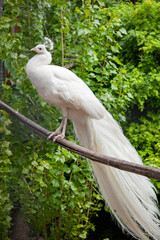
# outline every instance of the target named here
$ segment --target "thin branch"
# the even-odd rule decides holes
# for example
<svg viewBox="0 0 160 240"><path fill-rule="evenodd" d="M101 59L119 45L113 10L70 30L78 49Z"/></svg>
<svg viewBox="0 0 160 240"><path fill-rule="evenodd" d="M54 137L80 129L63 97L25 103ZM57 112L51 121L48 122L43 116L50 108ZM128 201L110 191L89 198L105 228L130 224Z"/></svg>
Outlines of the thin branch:
<svg viewBox="0 0 160 240"><path fill-rule="evenodd" d="M74 54L70 52L68 53L66 53L66 58L65 56L64 60L76 60L74 59L79 58L81 57L77 54Z"/></svg>
<svg viewBox="0 0 160 240"><path fill-rule="evenodd" d="M62 7L60 12L61 16L61 47L62 51L61 49L62 53L62 66L64 66L64 43L63 30L63 16Z"/></svg>
<svg viewBox="0 0 160 240"><path fill-rule="evenodd" d="M76 63L74 62L68 65L63 66L68 69L71 69L75 67L76 65Z"/></svg>
<svg viewBox="0 0 160 240"><path fill-rule="evenodd" d="M28 30L29 38L29 45L31 49L31 38L30 34L31 24L30 14L29 9L29 5L28 0L27 1L27 12L28 22L28 26L29 32Z"/></svg>
<svg viewBox="0 0 160 240"><path fill-rule="evenodd" d="M134 173L159 180L160 180L160 170L158 169L142 165L126 161L127 160L122 160L108 156L97 153L93 151L87 149L71 142L65 139L56 139L55 143L67 149L72 152L76 153L89 159L100 163L126 171ZM37 134L38 134L47 139L48 134L50 131L42 127L24 116L16 111L0 100L0 109L4 110L14 117L16 118L27 126L33 131Z"/></svg>

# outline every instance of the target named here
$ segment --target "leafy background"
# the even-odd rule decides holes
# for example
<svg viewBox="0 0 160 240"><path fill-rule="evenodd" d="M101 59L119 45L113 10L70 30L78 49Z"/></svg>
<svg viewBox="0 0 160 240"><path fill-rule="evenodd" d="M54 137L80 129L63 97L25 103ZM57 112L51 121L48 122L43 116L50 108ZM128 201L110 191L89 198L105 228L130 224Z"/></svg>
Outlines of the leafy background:
<svg viewBox="0 0 160 240"><path fill-rule="evenodd" d="M62 117L57 109L48 105L45 101L40 98L28 79L25 72L25 67L28 60L33 56L29 49L42 42L45 35L54 41L53 64L65 66L74 62L77 66L71 70L82 78L122 127L125 133L142 157L144 164L155 167L160 167L160 113L159 109L160 101L159 91L160 87L160 3L152 0L146 0L138 2L122 2L111 0L79 0L75 1L53 0L39 1L5 0L3 14L0 24L0 58L4 63L8 72L6 80L3 84L2 100L29 118L50 130L56 129ZM23 125L1 110L0 129L1 152L0 157L0 239L10 239L12 209L20 206L32 230L32 235L37 237L42 236L46 239L100 239L127 239L126 236L115 235L115 230L110 227L105 230L98 231L101 220L105 217L109 218L106 227L111 221L109 215L105 215L103 202L93 179L90 167L85 159L47 142L27 129ZM73 142L75 138L71 122L67 129L67 138ZM8 79L16 83L13 87L8 85ZM155 185L159 191L160 183L154 180Z"/></svg>

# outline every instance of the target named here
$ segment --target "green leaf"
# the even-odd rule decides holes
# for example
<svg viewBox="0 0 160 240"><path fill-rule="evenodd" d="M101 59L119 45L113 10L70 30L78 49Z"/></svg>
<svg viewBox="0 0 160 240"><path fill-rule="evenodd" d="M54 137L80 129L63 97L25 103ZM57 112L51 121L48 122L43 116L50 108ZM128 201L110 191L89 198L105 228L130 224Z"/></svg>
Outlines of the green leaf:
<svg viewBox="0 0 160 240"><path fill-rule="evenodd" d="M104 1L102 0L97 0L99 5L102 7L106 6L105 5Z"/></svg>
<svg viewBox="0 0 160 240"><path fill-rule="evenodd" d="M82 232L84 233L79 234L79 237L85 239L87 235L87 232L85 231Z"/></svg>
<svg viewBox="0 0 160 240"><path fill-rule="evenodd" d="M11 156L12 154L12 152L8 149L6 149L5 152L8 156Z"/></svg>
<svg viewBox="0 0 160 240"><path fill-rule="evenodd" d="M116 46L111 46L111 50L115 53L119 53L119 48Z"/></svg>
<svg viewBox="0 0 160 240"><path fill-rule="evenodd" d="M78 29L78 36L85 35L90 33L90 30L86 28L82 29Z"/></svg>
<svg viewBox="0 0 160 240"><path fill-rule="evenodd" d="M17 53L13 53L13 52L10 54L11 58L16 59L17 59Z"/></svg>
<svg viewBox="0 0 160 240"><path fill-rule="evenodd" d="M117 64L121 65L122 64L118 58L115 58L114 60Z"/></svg>
<svg viewBox="0 0 160 240"><path fill-rule="evenodd" d="M124 28L122 28L118 30L121 32L121 33L126 35L127 33L126 29Z"/></svg>

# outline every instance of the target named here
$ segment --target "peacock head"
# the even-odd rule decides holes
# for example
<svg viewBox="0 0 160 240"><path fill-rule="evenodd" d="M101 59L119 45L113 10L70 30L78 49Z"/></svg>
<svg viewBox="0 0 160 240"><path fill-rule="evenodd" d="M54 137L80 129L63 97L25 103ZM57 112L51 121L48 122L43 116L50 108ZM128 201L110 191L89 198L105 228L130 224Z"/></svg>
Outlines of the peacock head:
<svg viewBox="0 0 160 240"><path fill-rule="evenodd" d="M45 54L47 51L45 45L40 44L35 47L30 50L33 51L34 51L38 54Z"/></svg>
<svg viewBox="0 0 160 240"><path fill-rule="evenodd" d="M41 65L47 65L51 63L52 59L51 53L47 51L46 46L42 44L40 44L35 47L30 50L33 51L37 53L32 59L32 64L34 61L34 65L36 62L36 64Z"/></svg>

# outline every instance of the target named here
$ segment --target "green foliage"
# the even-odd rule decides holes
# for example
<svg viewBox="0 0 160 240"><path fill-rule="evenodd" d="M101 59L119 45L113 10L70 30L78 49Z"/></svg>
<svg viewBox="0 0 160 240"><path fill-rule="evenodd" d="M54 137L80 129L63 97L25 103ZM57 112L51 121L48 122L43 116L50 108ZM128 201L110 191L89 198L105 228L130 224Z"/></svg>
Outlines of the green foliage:
<svg viewBox="0 0 160 240"><path fill-rule="evenodd" d="M148 166L156 167L160 168L160 133L160 128L159 124L160 120L160 115L159 113L153 114L152 112L148 112L147 114L147 118L142 117L139 119L139 123L131 123L127 131L127 133L130 139L131 139L131 143L135 146L139 153L142 158L143 162ZM160 191L160 183L156 181L154 181L154 182L156 186Z"/></svg>
<svg viewBox="0 0 160 240"><path fill-rule="evenodd" d="M16 200L18 195L22 208L22 209L26 216L34 231L34 234L45 236L45 239L58 239L59 236L63 239L76 239L85 238L89 229L94 227L90 220L91 217L95 212L100 210L101 206L99 202L99 195L95 194L92 186L94 185L90 170L87 162L83 159L78 158L75 154L70 153L66 150L55 147L50 143L46 144L43 140L39 140L35 146L31 141L24 145L20 145L18 150L17 146L16 149L17 155L14 154L15 145L12 145L13 149L12 164L13 171L18 178L14 178L13 186L15 193L11 196Z"/></svg>
<svg viewBox="0 0 160 240"><path fill-rule="evenodd" d="M136 5L128 4L124 4L118 5L118 9L116 8L114 9L116 16L120 17L128 34L124 37L120 43L122 50L120 54L120 59L125 65L125 69L127 69L126 75L128 88L130 88L135 99L136 103L138 107L141 111L152 108L153 113L159 108L160 101L159 92L160 86L159 69L160 71L159 62L160 57L159 53L160 39L159 28L160 28L159 24L160 18L158 13L160 8L160 3L150 0L146 0L141 3L137 3Z"/></svg>
<svg viewBox="0 0 160 240"><path fill-rule="evenodd" d="M12 153L10 149L10 144L5 138L6 135L10 135L11 133L8 129L8 125L11 123L8 117L4 112L2 117L2 111L0 111L0 117L1 115L0 122L0 137L3 134L4 137L0 139L1 152L0 153L0 239L9 239L8 236L8 231L11 225L11 219L10 215L13 205L10 198L9 184L11 179L11 171L12 173L11 166L10 158L12 154Z"/></svg>
<svg viewBox="0 0 160 240"><path fill-rule="evenodd" d="M149 112L147 114L147 119L143 117L139 119L140 123L134 123L130 124L130 126L128 130L128 133L132 142L136 148L138 150L146 165L149 165L155 167L160 167L160 161L159 163L160 153L160 134L159 136L160 127L158 123L160 119L160 115L158 114L153 115L153 113Z"/></svg>
<svg viewBox="0 0 160 240"><path fill-rule="evenodd" d="M159 44L160 42L159 27L160 18L158 13L160 8L160 3L152 0L145 0L141 3L135 5L127 3L128 4L120 4L113 9L113 13L121 19L124 27L127 31L127 35L121 40L120 45L122 48L119 58L124 63L124 67L126 70L125 76L126 80L122 85L122 92L128 92L131 99L127 113L129 122L133 122L126 129L126 133L134 146L139 152L145 164L155 167L160 167L159 162L160 159L159 146L160 137L158 128L160 115L159 111L160 99L159 91L160 87L159 62L160 57L159 54ZM160 189L159 183L155 181L155 185ZM115 82L116 78L112 80Z"/></svg>

